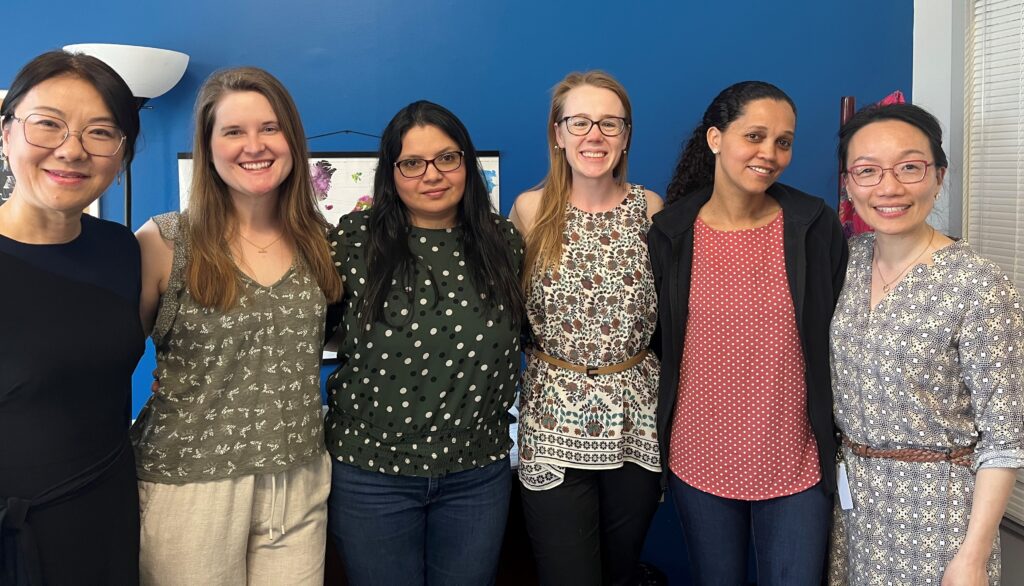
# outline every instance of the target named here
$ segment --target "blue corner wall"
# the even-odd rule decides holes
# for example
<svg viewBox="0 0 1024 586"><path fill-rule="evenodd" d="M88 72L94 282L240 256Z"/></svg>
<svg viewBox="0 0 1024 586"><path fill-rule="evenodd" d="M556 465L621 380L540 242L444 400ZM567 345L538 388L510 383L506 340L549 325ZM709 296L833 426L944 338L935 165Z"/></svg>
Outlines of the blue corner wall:
<svg viewBox="0 0 1024 586"><path fill-rule="evenodd" d="M743 79L762 79L777 84L793 96L799 111L794 161L782 180L836 203L835 141L840 96L853 94L862 105L899 88L910 95L914 4L909 0L861 0L845 3L815 0L702 2L693 0L616 2L463 0L282 0L145 2L112 0L92 4L66 0L51 0L44 5L23 0L7 0L2 9L4 50L0 65L0 88L8 86L20 66L40 52L72 43L105 42L147 45L183 51L192 57L184 79L169 93L152 101L142 114L143 138L134 167L133 229L154 214L177 208L176 152L191 150L191 106L198 87L211 70L244 63L269 69L290 88L302 113L308 136L345 128L378 134L398 108L421 97L445 104L465 121L478 148L501 151L503 211L507 213L515 194L539 182L546 167L545 121L550 88L571 69L606 68L629 89L635 114L630 179L663 193L683 140L712 97L724 86ZM336 136L312 141L312 151L376 150L375 140L357 136ZM153 361L151 350L136 372L135 411L147 397ZM117 187L101 200L103 217L120 222L124 215Z"/></svg>

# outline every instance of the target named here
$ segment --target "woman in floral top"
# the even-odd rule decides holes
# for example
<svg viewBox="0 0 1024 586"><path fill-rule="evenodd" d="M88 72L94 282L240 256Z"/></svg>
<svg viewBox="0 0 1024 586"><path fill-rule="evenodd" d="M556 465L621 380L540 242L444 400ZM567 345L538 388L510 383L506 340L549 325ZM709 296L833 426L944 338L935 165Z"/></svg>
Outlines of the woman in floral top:
<svg viewBox="0 0 1024 586"><path fill-rule="evenodd" d="M627 154L632 132L630 104L624 88L606 72L571 73L554 88L548 126L550 169L541 186L518 197L510 217L527 239L526 275L527 309L532 334L520 401L520 477L527 525L542 584L631 584L635 579L637 561L660 494L660 461L654 423L659 362L648 350L656 323L656 300L646 242L651 216L663 207L659 195L627 181Z"/></svg>
<svg viewBox="0 0 1024 586"><path fill-rule="evenodd" d="M841 457L852 498L837 510L831 571L833 584L998 584L999 578L998 528L1019 467L1024 466L1024 371L1024 318L1015 286L995 264L979 256L965 241L954 241L927 224L927 217L940 193L947 166L938 120L915 105L872 106L857 113L841 130L839 152L844 182L858 215L875 230L852 241L847 279L832 322L831 345L836 421L843 435Z"/></svg>

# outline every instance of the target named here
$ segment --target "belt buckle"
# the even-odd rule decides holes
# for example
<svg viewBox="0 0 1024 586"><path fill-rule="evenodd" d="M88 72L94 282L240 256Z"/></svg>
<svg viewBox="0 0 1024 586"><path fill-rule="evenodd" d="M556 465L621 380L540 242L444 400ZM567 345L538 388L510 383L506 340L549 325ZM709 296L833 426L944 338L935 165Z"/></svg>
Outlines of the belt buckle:
<svg viewBox="0 0 1024 586"><path fill-rule="evenodd" d="M585 369L585 373L587 377L592 378L600 374L596 371L601 367L591 366L587 366Z"/></svg>

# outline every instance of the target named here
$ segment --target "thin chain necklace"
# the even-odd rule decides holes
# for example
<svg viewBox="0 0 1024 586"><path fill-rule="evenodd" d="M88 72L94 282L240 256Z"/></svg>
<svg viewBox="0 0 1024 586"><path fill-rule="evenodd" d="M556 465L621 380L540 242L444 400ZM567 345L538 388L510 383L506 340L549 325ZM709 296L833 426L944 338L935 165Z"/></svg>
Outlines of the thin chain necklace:
<svg viewBox="0 0 1024 586"><path fill-rule="evenodd" d="M239 231L238 236L255 248L256 248L258 253L263 254L267 253L269 248L271 247L283 238L283 233L278 236L275 240L264 246L260 246L255 243L247 238Z"/></svg>
<svg viewBox="0 0 1024 586"><path fill-rule="evenodd" d="M877 239L874 246L873 264L876 271L883 284L883 292L888 294L892 285L898 282L909 269L917 263L917 262L931 246L934 241L935 230L932 226L929 240L925 247L921 250L913 260L909 263L891 280L886 280L881 271L878 259Z"/></svg>

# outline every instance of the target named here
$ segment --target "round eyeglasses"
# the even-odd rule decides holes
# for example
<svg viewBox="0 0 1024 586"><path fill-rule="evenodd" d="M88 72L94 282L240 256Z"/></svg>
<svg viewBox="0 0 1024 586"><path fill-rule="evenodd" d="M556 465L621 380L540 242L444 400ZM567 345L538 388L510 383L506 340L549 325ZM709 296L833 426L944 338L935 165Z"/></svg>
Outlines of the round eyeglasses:
<svg viewBox="0 0 1024 586"><path fill-rule="evenodd" d="M861 187L872 187L881 183L885 172L889 171L897 181L903 184L912 184L920 182L925 178L928 167L934 165L923 160L909 160L898 162L888 169L874 164L855 165L846 170L846 174L853 179L854 183Z"/></svg>
<svg viewBox="0 0 1024 586"><path fill-rule="evenodd" d="M34 146L51 149L55 149L63 145L72 134L78 135L84 151L90 155L102 157L112 157L118 153L126 139L125 134L117 126L98 124L87 125L80 131L71 131L65 121L56 117L37 113L33 113L23 118L11 115L10 118L22 124L25 141Z"/></svg>
<svg viewBox="0 0 1024 586"><path fill-rule="evenodd" d="M411 158L398 161L394 165L403 177L408 178L416 178L424 176L429 165L433 164L436 169L442 173L446 173L454 171L461 167L464 156L464 151L452 151L443 153L432 159Z"/></svg>
<svg viewBox="0 0 1024 586"><path fill-rule="evenodd" d="M570 134L578 136L583 136L588 134L595 124L604 136L611 137L621 135L629 124L624 117L609 117L596 121L583 116L567 116L558 121L564 123L566 129Z"/></svg>

